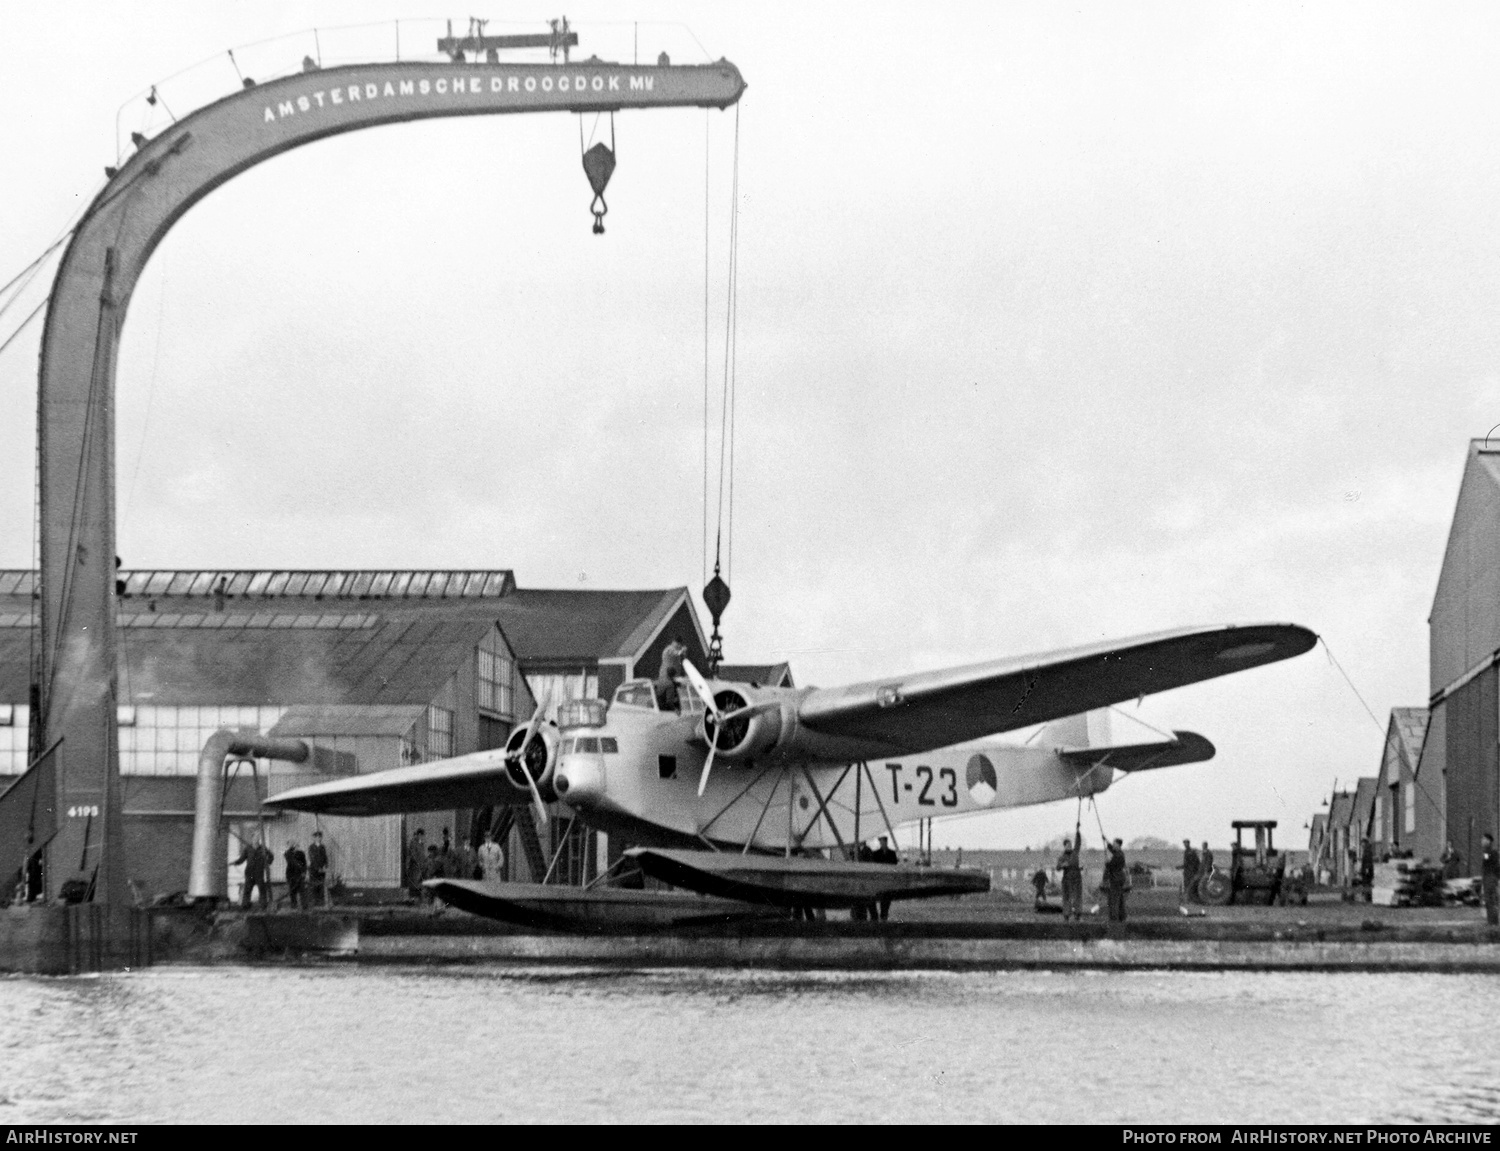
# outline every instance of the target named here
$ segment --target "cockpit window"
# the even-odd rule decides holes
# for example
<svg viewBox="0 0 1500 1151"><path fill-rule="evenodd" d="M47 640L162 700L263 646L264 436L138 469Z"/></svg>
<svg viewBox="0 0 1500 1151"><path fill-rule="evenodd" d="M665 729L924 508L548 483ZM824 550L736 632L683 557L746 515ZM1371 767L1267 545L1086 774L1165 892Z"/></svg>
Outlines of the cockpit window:
<svg viewBox="0 0 1500 1151"><path fill-rule="evenodd" d="M625 683L615 692L614 703L622 705L646 708L655 710L658 706L651 681L639 680Z"/></svg>
<svg viewBox="0 0 1500 1151"><path fill-rule="evenodd" d="M602 754L614 754L618 753L618 746L616 738L612 737L601 737L600 741Z"/></svg>
<svg viewBox="0 0 1500 1151"><path fill-rule="evenodd" d="M691 685L684 681L679 685L679 711L685 715L694 715L702 713L704 709L703 702Z"/></svg>
<svg viewBox="0 0 1500 1151"><path fill-rule="evenodd" d="M559 750L559 755L566 755L571 753L574 749L575 740L571 738L562 740Z"/></svg>
<svg viewBox="0 0 1500 1151"><path fill-rule="evenodd" d="M597 737L582 737L577 739L575 750L579 753L599 753L599 741Z"/></svg>

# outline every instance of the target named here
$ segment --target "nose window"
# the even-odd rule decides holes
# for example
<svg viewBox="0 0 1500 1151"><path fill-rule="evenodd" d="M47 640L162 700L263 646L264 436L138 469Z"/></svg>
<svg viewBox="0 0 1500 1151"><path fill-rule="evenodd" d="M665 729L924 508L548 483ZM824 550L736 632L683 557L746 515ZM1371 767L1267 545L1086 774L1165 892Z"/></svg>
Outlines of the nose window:
<svg viewBox="0 0 1500 1151"><path fill-rule="evenodd" d="M613 754L618 753L618 747L616 738L612 737L600 737L601 751L605 754Z"/></svg>

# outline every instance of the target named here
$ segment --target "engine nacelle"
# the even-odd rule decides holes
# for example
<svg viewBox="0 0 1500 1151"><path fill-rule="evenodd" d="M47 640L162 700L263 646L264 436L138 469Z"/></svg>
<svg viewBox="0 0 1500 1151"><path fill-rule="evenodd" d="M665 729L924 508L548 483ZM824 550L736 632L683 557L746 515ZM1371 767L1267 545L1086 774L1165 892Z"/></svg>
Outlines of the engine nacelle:
<svg viewBox="0 0 1500 1151"><path fill-rule="evenodd" d="M514 785L530 794L526 776L530 776L545 801L555 798L552 782L558 759L559 736L556 728L544 721L538 721L538 732L525 750L524 767L519 753L533 726L529 723L519 725L512 731L505 744L506 757L505 766L507 775Z"/></svg>
<svg viewBox="0 0 1500 1151"><path fill-rule="evenodd" d="M714 703L726 720L721 726L712 714L705 712L700 728L702 738L712 746L717 742L715 761L732 764L746 762L775 752L783 741L783 704L778 695L750 687L720 685L714 688ZM748 710L748 714L732 714Z"/></svg>

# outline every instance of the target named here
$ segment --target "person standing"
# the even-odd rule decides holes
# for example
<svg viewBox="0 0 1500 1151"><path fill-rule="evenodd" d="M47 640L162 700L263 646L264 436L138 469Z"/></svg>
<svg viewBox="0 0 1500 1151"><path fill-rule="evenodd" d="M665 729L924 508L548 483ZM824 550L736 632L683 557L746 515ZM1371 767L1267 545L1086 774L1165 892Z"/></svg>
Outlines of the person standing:
<svg viewBox="0 0 1500 1151"><path fill-rule="evenodd" d="M1368 837L1364 837L1361 841L1359 856L1359 881L1365 901L1369 901L1372 893L1375 861L1372 843Z"/></svg>
<svg viewBox="0 0 1500 1151"><path fill-rule="evenodd" d="M1062 853L1057 862L1057 867L1061 874L1062 880L1061 886L1064 920L1081 919L1082 907L1081 833L1075 841L1065 839Z"/></svg>
<svg viewBox="0 0 1500 1151"><path fill-rule="evenodd" d="M1046 891L1048 880L1045 870L1039 867L1031 879L1035 891L1034 904L1035 909L1042 910L1046 905Z"/></svg>
<svg viewBox="0 0 1500 1151"><path fill-rule="evenodd" d="M241 897L241 909L249 909L253 892L258 886L260 908L265 911L269 906L269 873L272 854L261 840L244 845L241 855L231 865L244 864L245 868Z"/></svg>
<svg viewBox="0 0 1500 1151"><path fill-rule="evenodd" d="M329 853L324 845L321 831L314 831L307 853L308 874L310 899L315 906L323 907L328 905L327 876L329 865Z"/></svg>
<svg viewBox="0 0 1500 1151"><path fill-rule="evenodd" d="M1487 922L1491 927L1500 926L1500 853L1496 849L1494 836L1486 832L1482 839L1481 868L1483 897Z"/></svg>
<svg viewBox="0 0 1500 1151"><path fill-rule="evenodd" d="M306 906L305 880L307 871L307 857L294 840L284 852L285 871L289 904L292 910L303 910Z"/></svg>
<svg viewBox="0 0 1500 1151"><path fill-rule="evenodd" d="M1443 868L1443 875L1445 879L1454 879L1463 876L1463 862L1461 854L1448 842L1440 858Z"/></svg>
<svg viewBox="0 0 1500 1151"><path fill-rule="evenodd" d="M1126 920L1125 895L1128 888L1128 872L1121 839L1117 839L1107 845L1107 857L1104 868L1103 878L1108 904L1108 917L1110 922L1123 924Z"/></svg>
<svg viewBox="0 0 1500 1151"><path fill-rule="evenodd" d="M901 861L897 852L891 845L887 836L880 836L878 840L878 846L872 854L872 862L895 866ZM878 901L876 908L880 922L888 920L890 906L892 901L888 898L883 898Z"/></svg>
<svg viewBox="0 0 1500 1151"><path fill-rule="evenodd" d="M481 872L480 879L492 882L500 881L504 860L504 852L494 837L493 831L487 831L478 853Z"/></svg>
<svg viewBox="0 0 1500 1151"><path fill-rule="evenodd" d="M427 859L427 848L424 828L418 827L410 840L406 859L407 885L408 890L413 897L419 897L422 891L421 884Z"/></svg>
<svg viewBox="0 0 1500 1151"><path fill-rule="evenodd" d="M1193 848L1190 839L1183 839L1183 895L1184 903L1197 902L1196 887L1199 875L1200 861L1198 854Z"/></svg>

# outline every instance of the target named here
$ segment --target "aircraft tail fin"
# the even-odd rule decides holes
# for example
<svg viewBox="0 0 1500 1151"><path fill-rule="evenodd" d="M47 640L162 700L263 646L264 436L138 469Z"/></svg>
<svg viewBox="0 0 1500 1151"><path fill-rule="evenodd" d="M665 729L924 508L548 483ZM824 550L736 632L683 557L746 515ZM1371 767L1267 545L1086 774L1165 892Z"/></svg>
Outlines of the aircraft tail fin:
<svg viewBox="0 0 1500 1151"><path fill-rule="evenodd" d="M1039 746L1061 749L1080 750L1110 746L1111 741L1110 708L1102 708L1052 721L1044 727L1038 739Z"/></svg>
<svg viewBox="0 0 1500 1151"><path fill-rule="evenodd" d="M1110 731L1110 709L1102 709L1053 721L1044 728L1038 741L1041 746L1053 749L1060 758L1081 769L1108 766L1127 772L1205 761L1214 757L1215 749L1211 742L1199 734L1185 731L1173 731L1170 739L1159 739L1144 743L1113 743Z"/></svg>

